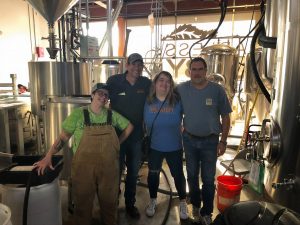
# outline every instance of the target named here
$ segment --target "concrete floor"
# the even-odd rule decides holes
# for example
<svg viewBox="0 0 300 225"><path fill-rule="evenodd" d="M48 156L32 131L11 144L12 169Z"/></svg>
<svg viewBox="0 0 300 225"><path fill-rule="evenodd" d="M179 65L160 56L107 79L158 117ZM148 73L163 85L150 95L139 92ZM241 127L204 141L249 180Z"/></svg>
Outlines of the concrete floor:
<svg viewBox="0 0 300 225"><path fill-rule="evenodd" d="M185 221L181 221L179 217L179 200L176 195L170 198L169 191L169 187L164 176L161 173L160 188L164 193L158 193L158 205L156 213L153 218L148 218L145 214L145 210L149 200L149 195L147 187L147 174L148 172L147 165L143 165L140 171L140 181L137 185L137 200L136 205L141 213L141 217L139 220L135 220L127 216L125 209L124 199L123 195L124 189L124 183L121 184L121 188L122 192L119 199L118 220L119 225L161 225L167 215L167 220L166 225L187 225L192 224L191 218ZM68 187L67 182L60 182L61 204L63 225L71 225L71 215L68 211ZM245 184L241 192L240 199L241 201L254 200L263 200L263 196L252 190L249 186ZM224 173L225 169L220 165L220 161L224 160L231 159L236 155L236 151L232 149L227 149L226 153L218 159L217 166L217 172L216 177ZM172 192L176 192L173 180L166 164L164 164L163 168L166 173L169 180L170 180ZM236 148L240 142L239 138L228 138L228 146L232 146ZM233 136L238 136L238 134L242 134L241 129L234 129L230 131ZM215 206L213 214L214 219L219 213L217 207L216 196L215 198ZM190 218L191 216L192 208L191 204L188 204ZM168 206L171 199L171 204L170 211L168 211ZM93 225L99 225L96 218ZM95 210L94 214L97 219L97 210ZM1 192L0 194L0 203L1 201Z"/></svg>
<svg viewBox="0 0 300 225"><path fill-rule="evenodd" d="M168 212L168 207L170 199L170 195L163 193L158 192L158 205L156 213L154 217L150 218L145 215L145 210L149 200L149 196L147 186L147 171L148 173L147 165L144 165L141 169L139 174L140 176L140 181L137 186L137 200L136 205L139 210L141 214L141 218L139 220L135 220L127 216L125 209L124 198L123 196L124 186L123 182L121 186L122 193L120 196L120 201L118 213L119 219L119 225L157 225L162 224L165 217ZM181 221L179 217L179 200L177 196L173 196L171 199L171 206L166 224L167 225L184 225L193 224L191 218L185 221ZM61 190L63 217L63 225L70 225L70 215L67 209L67 185L62 185ZM263 200L263 196L252 190L249 186L245 184L241 192L240 199L241 201L254 200ZM163 192L169 192L169 187L164 176L161 173L160 188ZM168 166L164 163L163 169L166 173L169 180L170 180L172 190L176 195L176 191L173 180L169 172ZM224 155L219 160L229 159L234 157L236 151L228 149ZM223 174L225 169L222 166L221 167L218 160L217 167L217 176ZM215 194L215 206L213 214L214 219L219 212L217 208L217 199ZM191 217L192 205L188 203L189 213ZM95 220L95 225L99 223Z"/></svg>

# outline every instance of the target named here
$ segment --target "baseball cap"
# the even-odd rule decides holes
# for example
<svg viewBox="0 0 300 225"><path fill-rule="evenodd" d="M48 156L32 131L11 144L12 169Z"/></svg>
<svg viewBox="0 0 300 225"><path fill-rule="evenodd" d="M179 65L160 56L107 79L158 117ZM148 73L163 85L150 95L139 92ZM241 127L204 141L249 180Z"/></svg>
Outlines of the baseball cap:
<svg viewBox="0 0 300 225"><path fill-rule="evenodd" d="M143 64L143 58L140 54L136 53L132 53L131 56L130 54L127 60L127 63L130 64L131 64L137 61L141 61Z"/></svg>
<svg viewBox="0 0 300 225"><path fill-rule="evenodd" d="M106 83L96 83L92 88L91 92L93 93L98 90L100 89L104 89L108 91L108 87Z"/></svg>

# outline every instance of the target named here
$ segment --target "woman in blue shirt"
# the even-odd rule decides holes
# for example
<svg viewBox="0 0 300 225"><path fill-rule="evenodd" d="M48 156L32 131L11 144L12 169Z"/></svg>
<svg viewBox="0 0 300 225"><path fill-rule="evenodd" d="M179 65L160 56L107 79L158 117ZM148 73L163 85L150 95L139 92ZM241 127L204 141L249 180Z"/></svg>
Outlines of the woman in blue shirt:
<svg viewBox="0 0 300 225"><path fill-rule="evenodd" d="M166 159L167 164L174 179L175 184L180 200L179 206L181 219L188 219L188 213L186 201L186 182L183 170L183 162L182 139L181 133L182 111L182 106L177 93L174 89L174 82L172 76L169 72L163 71L156 75L152 83L151 89L144 108L144 120L148 136L151 132L151 150L149 154L148 163L149 172L148 173L148 186L151 200L146 209L146 215L150 217L154 216L157 204L157 193L159 185L160 171L161 171L163 159Z"/></svg>

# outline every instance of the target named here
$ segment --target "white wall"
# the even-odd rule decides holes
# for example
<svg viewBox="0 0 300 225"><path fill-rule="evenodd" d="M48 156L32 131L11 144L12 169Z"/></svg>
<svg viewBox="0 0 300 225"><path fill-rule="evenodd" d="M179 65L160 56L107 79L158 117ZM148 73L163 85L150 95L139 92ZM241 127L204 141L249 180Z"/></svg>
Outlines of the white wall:
<svg viewBox="0 0 300 225"><path fill-rule="evenodd" d="M17 74L17 83L28 85L29 80L28 69L28 61L32 60L35 47L35 43L39 46L47 46L47 40L41 40L41 36L47 36L47 23L38 13L34 12L31 6L29 6L27 2L23 0L1 0L0 5L0 44L0 82L3 83L11 82L10 75L13 73ZM33 30L33 23L35 24L35 37ZM33 22L33 14L35 21ZM31 27L28 25L31 24Z"/></svg>

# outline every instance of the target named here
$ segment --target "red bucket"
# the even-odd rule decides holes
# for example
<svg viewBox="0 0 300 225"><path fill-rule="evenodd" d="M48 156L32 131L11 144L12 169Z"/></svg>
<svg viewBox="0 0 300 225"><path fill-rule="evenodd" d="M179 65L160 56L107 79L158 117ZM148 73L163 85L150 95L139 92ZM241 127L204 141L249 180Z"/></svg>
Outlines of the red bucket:
<svg viewBox="0 0 300 225"><path fill-rule="evenodd" d="M217 208L218 208L220 212L224 212L225 209L235 203L239 202L240 198L240 194L242 187L242 183L243 185L242 179L238 177L225 175L222 175L217 177Z"/></svg>

